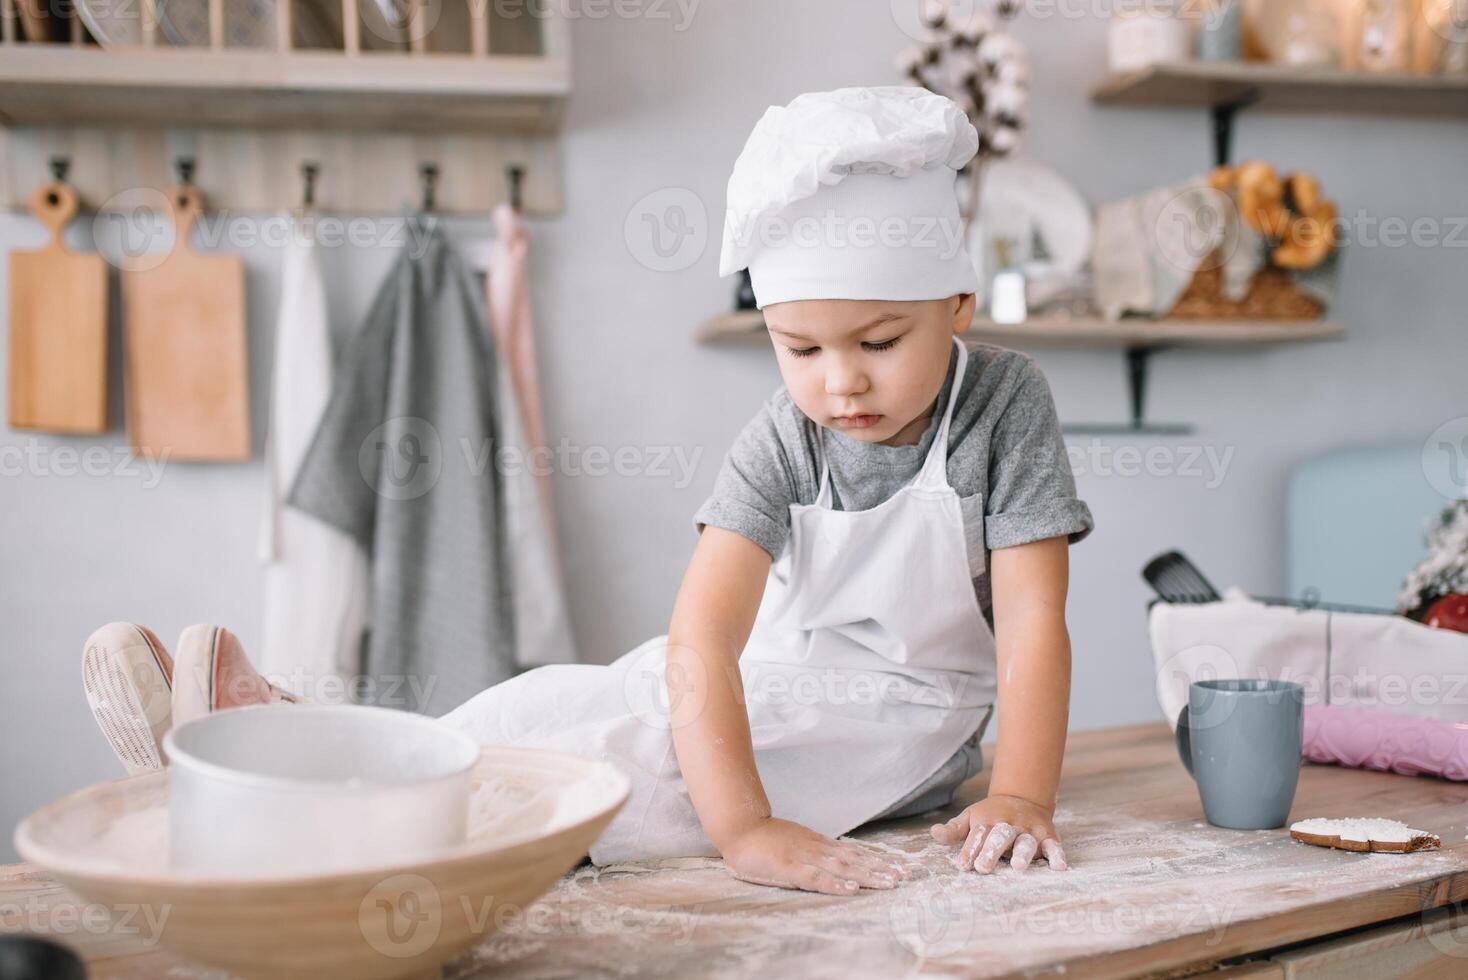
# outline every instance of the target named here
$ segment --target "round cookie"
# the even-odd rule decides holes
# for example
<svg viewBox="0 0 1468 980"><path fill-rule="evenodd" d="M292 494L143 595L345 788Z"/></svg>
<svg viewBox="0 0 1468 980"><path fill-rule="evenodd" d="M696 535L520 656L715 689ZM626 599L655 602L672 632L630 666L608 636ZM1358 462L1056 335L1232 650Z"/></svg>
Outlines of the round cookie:
<svg viewBox="0 0 1468 980"><path fill-rule="evenodd" d="M1362 852L1385 852L1408 853L1416 851L1436 849L1441 846L1440 838L1428 832L1411 828L1399 821L1379 818L1314 818L1294 822L1290 827L1290 836L1296 840L1313 845Z"/></svg>

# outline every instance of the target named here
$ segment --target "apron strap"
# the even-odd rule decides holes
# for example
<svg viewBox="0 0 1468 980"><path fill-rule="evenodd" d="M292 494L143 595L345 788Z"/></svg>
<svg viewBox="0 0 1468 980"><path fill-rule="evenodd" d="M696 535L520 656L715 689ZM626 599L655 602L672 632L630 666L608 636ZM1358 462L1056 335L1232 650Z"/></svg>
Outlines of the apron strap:
<svg viewBox="0 0 1468 980"><path fill-rule="evenodd" d="M827 508L831 506L832 496L830 486L828 461L824 445L823 428L820 424L816 423L818 453L821 463L821 467L816 504Z"/></svg>
<svg viewBox="0 0 1468 980"><path fill-rule="evenodd" d="M941 422L916 482L920 485L931 487L948 487L947 472L948 440L954 408L958 398L969 355L966 346L956 334L952 339L957 349L957 363Z"/></svg>

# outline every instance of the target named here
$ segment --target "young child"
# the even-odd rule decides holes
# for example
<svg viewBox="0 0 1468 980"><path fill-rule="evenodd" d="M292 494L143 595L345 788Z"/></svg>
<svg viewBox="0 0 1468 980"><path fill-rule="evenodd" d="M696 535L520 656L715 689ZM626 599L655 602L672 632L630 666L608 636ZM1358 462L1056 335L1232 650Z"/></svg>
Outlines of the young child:
<svg viewBox="0 0 1468 980"><path fill-rule="evenodd" d="M807 94L767 112L756 126L730 177L721 276L748 268L784 383L740 433L695 521L700 536L675 603L668 631L609 664L538 667L476 695L441 719L485 742L553 748L611 761L630 776L631 796L590 851L594 863L720 854L733 874L750 881L835 894L894 887L907 873L893 857L840 837L865 822L943 808L981 764L978 747L997 699L1004 709L988 796L930 831L957 848L959 866L987 874L1005 856L1020 870L1042 855L1054 871L1066 865L1053 817L1068 715L1070 649L1065 619L1069 544L1088 535L1093 519L1076 492L1047 383L1028 356L982 344L970 353L959 338L974 318L976 276L962 243L954 176L977 152L977 133L954 102L916 87L873 87Z"/></svg>
<svg viewBox="0 0 1468 980"><path fill-rule="evenodd" d="M784 382L739 435L695 521L701 533L675 604L668 632L605 666L552 664L488 689L442 719L488 741L543 745L610 759L633 775L632 796L590 853L594 862L719 853L734 874L752 881L837 894L894 885L904 871L888 857L839 836L872 819L918 813L949 804L958 785L979 769L978 743L997 698L1004 708L989 795L930 832L958 849L960 866L988 873L1005 854L1021 870L1039 853L1058 871L1066 862L1052 819L1068 718L1067 545L1089 534L1093 518L1076 491L1047 383L1028 356L984 345L969 353L958 338L973 322L976 276L963 244L954 177L977 151L977 133L953 101L914 87L873 87L805 94L759 120L730 177L720 275L748 268Z"/></svg>

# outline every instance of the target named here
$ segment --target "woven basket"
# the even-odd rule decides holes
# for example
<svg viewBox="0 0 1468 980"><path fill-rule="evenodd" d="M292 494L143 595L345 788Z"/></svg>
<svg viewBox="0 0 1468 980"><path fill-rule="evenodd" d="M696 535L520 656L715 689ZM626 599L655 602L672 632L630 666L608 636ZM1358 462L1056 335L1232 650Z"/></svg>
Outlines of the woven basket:
<svg viewBox="0 0 1468 980"><path fill-rule="evenodd" d="M1245 297L1238 301L1227 299L1222 293L1222 263L1216 253L1195 275L1167 317L1181 319L1271 319L1312 320L1320 318L1325 311L1322 303L1300 290L1286 270L1266 266L1256 274Z"/></svg>

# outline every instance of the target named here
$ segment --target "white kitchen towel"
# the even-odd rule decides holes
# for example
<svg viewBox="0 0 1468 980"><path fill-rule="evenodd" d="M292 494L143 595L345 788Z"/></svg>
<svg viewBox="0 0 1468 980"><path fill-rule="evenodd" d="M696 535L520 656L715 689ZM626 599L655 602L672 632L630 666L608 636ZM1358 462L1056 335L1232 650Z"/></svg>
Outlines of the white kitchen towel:
<svg viewBox="0 0 1468 980"><path fill-rule="evenodd" d="M528 235L522 216L508 204L500 204L493 213L496 233L487 276L486 300L491 332L499 347L499 392L512 394L500 399L506 547L512 575L516 663L521 668L578 661L570 624L556 546L549 487L548 454L534 452L543 446L532 320L528 298Z"/></svg>
<svg viewBox="0 0 1468 980"><path fill-rule="evenodd" d="M1305 705L1348 706L1453 722L1468 722L1468 634L1422 625L1403 616L1301 609L1257 602L1231 587L1222 601L1199 604L1154 603L1148 619L1156 673L1156 693L1165 718L1174 728L1192 682L1213 679L1250 678L1296 681L1305 688Z"/></svg>
<svg viewBox="0 0 1468 980"><path fill-rule="evenodd" d="M257 664L259 671L278 686L317 701L346 701L349 682L361 672L360 651L368 598L368 563L362 547L343 532L284 503L329 398L332 372L329 330L323 284L309 226L297 226L284 252L265 455L266 488L260 532L260 557L264 566L264 619Z"/></svg>

